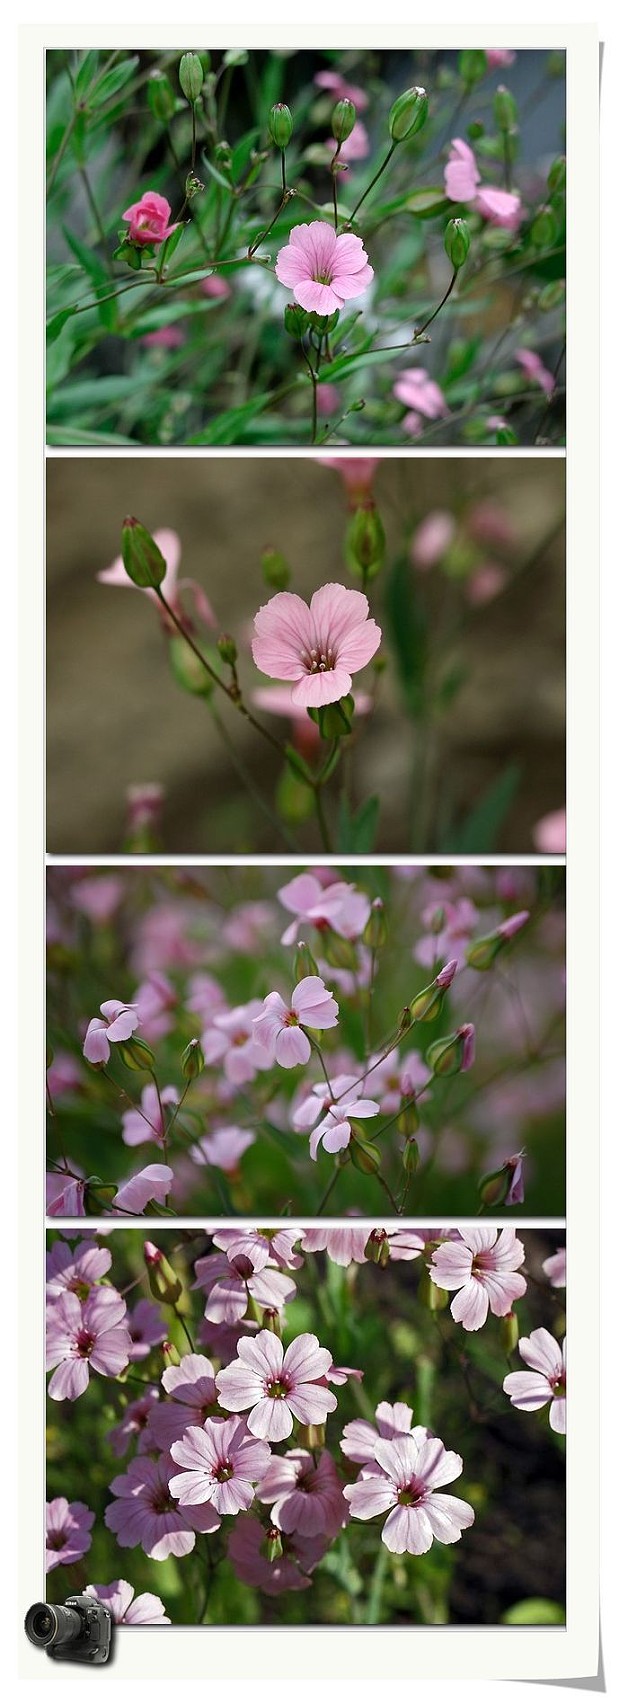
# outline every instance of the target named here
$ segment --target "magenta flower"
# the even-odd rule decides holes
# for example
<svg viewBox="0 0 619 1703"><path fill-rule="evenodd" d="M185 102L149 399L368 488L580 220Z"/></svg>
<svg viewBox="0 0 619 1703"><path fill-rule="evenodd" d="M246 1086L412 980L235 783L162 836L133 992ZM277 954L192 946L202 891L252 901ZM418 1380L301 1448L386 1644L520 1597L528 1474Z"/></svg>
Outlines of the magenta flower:
<svg viewBox="0 0 619 1703"><path fill-rule="evenodd" d="M99 1248L94 1241L84 1240L77 1243L74 1249L64 1240L60 1239L55 1242L48 1252L46 1261L47 1293L50 1298L62 1294L65 1290L73 1292L83 1302L90 1291L108 1271L113 1260L109 1248Z"/></svg>
<svg viewBox="0 0 619 1703"><path fill-rule="evenodd" d="M312 1333L303 1333L292 1342L285 1353L281 1341L272 1332L261 1330L253 1340L242 1338L238 1344L238 1358L219 1373L216 1381L222 1407L234 1412L251 1409L247 1423L252 1434L276 1443L291 1435L294 1419L305 1425L322 1423L337 1406L337 1398L319 1381L329 1374L333 1358Z"/></svg>
<svg viewBox="0 0 619 1703"><path fill-rule="evenodd" d="M162 1108L178 1102L179 1093L176 1088L169 1086L162 1088L159 1094L154 1084L150 1083L142 1091L140 1109L132 1109L122 1116L122 1135L124 1143L130 1147L151 1141L162 1147L166 1128L166 1123Z"/></svg>
<svg viewBox="0 0 619 1703"><path fill-rule="evenodd" d="M354 1076L335 1076L331 1082L332 1094L324 1083L313 1088L310 1094L296 1110L293 1119L295 1130L311 1129L310 1142L310 1157L316 1161L320 1142L328 1153L335 1153L349 1146L352 1132L350 1119L370 1119L379 1113L380 1107L377 1101L359 1096L359 1082Z"/></svg>
<svg viewBox="0 0 619 1703"><path fill-rule="evenodd" d="M90 1548L92 1542L91 1529L96 1515L82 1502L68 1502L63 1496L46 1503L46 1574L59 1565L69 1566L80 1560Z"/></svg>
<svg viewBox="0 0 619 1703"><path fill-rule="evenodd" d="M510 1227L499 1231L490 1227L468 1227L460 1231L460 1240L442 1243L435 1251L428 1269L431 1280L442 1289L458 1291L451 1306L452 1317L468 1331L479 1330L486 1321L489 1309L497 1317L505 1316L512 1308L513 1302L526 1292L526 1280L517 1270L525 1258L525 1249Z"/></svg>
<svg viewBox="0 0 619 1703"><path fill-rule="evenodd" d="M152 1347L158 1346L166 1339L167 1333L162 1321L160 1310L153 1302L147 1299L140 1299L131 1313L127 1315L127 1323L131 1339L130 1361L136 1362L148 1357Z"/></svg>
<svg viewBox="0 0 619 1703"><path fill-rule="evenodd" d="M308 1063L311 1055L311 1045L304 1028L324 1030L337 1026L339 1007L320 976L309 976L302 979L293 990L289 1007L277 992L270 993L264 1000L262 1012L254 1019L253 1028L255 1040L267 1055L269 1063L277 1062L282 1068L292 1068L296 1065Z"/></svg>
<svg viewBox="0 0 619 1703"><path fill-rule="evenodd" d="M271 1459L271 1452L267 1444L250 1435L245 1419L207 1419L202 1428L190 1426L181 1440L172 1444L170 1452L173 1458L184 1470L170 1479L170 1493L178 1499L181 1507L211 1503L219 1515L235 1515L249 1508L254 1498L254 1486L266 1471Z"/></svg>
<svg viewBox="0 0 619 1703"><path fill-rule="evenodd" d="M154 1406L159 1402L160 1394L158 1387L147 1386L140 1397L125 1408L120 1421L105 1434L114 1455L119 1458L125 1455L130 1445L136 1442L139 1452L152 1446L149 1430L149 1424Z"/></svg>
<svg viewBox="0 0 619 1703"><path fill-rule="evenodd" d="M170 1400L160 1402L149 1416L149 1443L166 1451L191 1427L201 1425L217 1411L217 1392L212 1362L203 1355L191 1353L183 1356L179 1365L166 1367L162 1377L162 1385Z"/></svg>
<svg viewBox="0 0 619 1703"><path fill-rule="evenodd" d="M124 1580L116 1580L107 1585L96 1584L86 1586L85 1593L108 1607L115 1625L153 1625L170 1624L170 1618L165 1614L164 1605L160 1598L149 1592L143 1593L135 1597L134 1586Z"/></svg>
<svg viewBox="0 0 619 1703"><path fill-rule="evenodd" d="M202 280L200 287L203 294L207 297L216 300L227 300L232 294L232 289L230 283L224 278L217 273L213 273L206 278Z"/></svg>
<svg viewBox="0 0 619 1703"><path fill-rule="evenodd" d="M174 1174L169 1166L155 1164L144 1168L122 1184L113 1198L112 1205L118 1210L131 1214L142 1214L151 1200L161 1205L165 1204L174 1180Z"/></svg>
<svg viewBox="0 0 619 1703"><path fill-rule="evenodd" d="M434 1539L447 1544L459 1541L462 1531L472 1525L475 1515L470 1504L454 1496L440 1494L440 1487L460 1476L463 1466L462 1457L446 1449L436 1436L419 1443L411 1433L388 1441L380 1440L375 1447L375 1470L364 1468L363 1474L356 1483L343 1489L353 1517L366 1520L389 1510L381 1539L392 1553L421 1555L429 1550Z"/></svg>
<svg viewBox="0 0 619 1703"><path fill-rule="evenodd" d="M118 1475L112 1480L110 1488L116 1498L105 1510L105 1523L115 1534L119 1546L132 1548L140 1545L151 1559L164 1560L171 1555L182 1557L194 1549L196 1532L212 1532L219 1529L220 1519L209 1504L196 1508L180 1509L170 1494L169 1481L175 1465L171 1456L164 1453L157 1461L146 1455L137 1456L129 1465L126 1473Z"/></svg>
<svg viewBox="0 0 619 1703"><path fill-rule="evenodd" d="M126 1303L113 1288L99 1287L92 1290L83 1305L75 1294L67 1291L47 1307L46 1369L56 1368L49 1385L49 1396L55 1400L74 1400L85 1392L89 1382L90 1367L102 1374L115 1377L128 1366L131 1340L126 1321Z"/></svg>
<svg viewBox="0 0 619 1703"><path fill-rule="evenodd" d="M127 1041L139 1026L139 1016L136 1004L125 1004L116 1000L107 1000L100 1005L101 1018L93 1018L88 1025L83 1045L83 1053L88 1062L95 1065L107 1063L110 1057L110 1043Z"/></svg>
<svg viewBox="0 0 619 1703"><path fill-rule="evenodd" d="M343 938L353 940L362 935L370 915L371 905L369 897L349 882L335 881L325 887L314 873L307 872L295 877L279 890L277 896L284 908L293 914L294 919L282 936L282 944L293 944L298 940L300 922L307 923L319 931L331 930Z"/></svg>
<svg viewBox="0 0 619 1703"><path fill-rule="evenodd" d="M293 291L294 298L306 311L329 315L341 308L346 300L360 296L375 276L360 238L350 233L337 236L332 226L324 221L314 221L310 224L298 224L291 230L289 243L279 252L275 268L277 279Z"/></svg>
<svg viewBox="0 0 619 1703"><path fill-rule="evenodd" d="M566 1287L566 1247L557 1249L556 1253L543 1261L542 1267L553 1287Z"/></svg>
<svg viewBox="0 0 619 1703"><path fill-rule="evenodd" d="M330 582L314 592L309 607L296 593L278 592L255 615L252 654L257 667L272 678L292 681L291 702L301 707L316 707L337 701L348 694L352 685L352 676L367 664L379 648L382 632L374 620L369 618L369 605L365 594Z"/></svg>
<svg viewBox="0 0 619 1703"><path fill-rule="evenodd" d="M273 1456L256 1493L260 1501L271 1505L271 1519L281 1531L310 1537L322 1534L332 1540L348 1522L349 1512L335 1463L327 1450L322 1449L317 1462L308 1450L299 1449L288 1451L284 1458Z"/></svg>
<svg viewBox="0 0 619 1703"><path fill-rule="evenodd" d="M549 1420L551 1428L557 1433L566 1434L566 1385L565 1340L562 1349L545 1327L541 1327L531 1332L530 1337L521 1338L518 1344L519 1354L531 1371L510 1373L504 1380L503 1387L515 1407L528 1411L535 1411L550 1403Z"/></svg>
<svg viewBox="0 0 619 1703"><path fill-rule="evenodd" d="M128 239L139 246L156 246L165 241L178 227L178 223L170 224L171 207L166 198L154 191L146 191L138 202L131 205L122 215L123 220L129 224Z"/></svg>
<svg viewBox="0 0 619 1703"><path fill-rule="evenodd" d="M349 1459L363 1466L370 1466L375 1460L376 1445L381 1440L391 1441L397 1437L412 1435L418 1445L427 1440L430 1433L425 1426L413 1426L413 1410L404 1402L390 1403L383 1401L376 1408L376 1426L365 1420L352 1420L344 1426L340 1445L342 1453Z"/></svg>
<svg viewBox="0 0 619 1703"><path fill-rule="evenodd" d="M303 1537L297 1534L282 1537L283 1554L270 1562L265 1551L267 1534L259 1520L250 1514L241 1514L234 1523L228 1545L228 1557L240 1581L259 1589L267 1595L277 1595L284 1591L308 1589L311 1584L310 1575L329 1547L329 1541L323 1534L319 1537ZM280 1536L277 1528L273 1528L275 1535Z"/></svg>
<svg viewBox="0 0 619 1703"><path fill-rule="evenodd" d="M515 358L527 378L541 387L547 397L551 397L555 388L555 379L552 373L545 366L540 357L535 351L525 348L519 348L515 354Z"/></svg>

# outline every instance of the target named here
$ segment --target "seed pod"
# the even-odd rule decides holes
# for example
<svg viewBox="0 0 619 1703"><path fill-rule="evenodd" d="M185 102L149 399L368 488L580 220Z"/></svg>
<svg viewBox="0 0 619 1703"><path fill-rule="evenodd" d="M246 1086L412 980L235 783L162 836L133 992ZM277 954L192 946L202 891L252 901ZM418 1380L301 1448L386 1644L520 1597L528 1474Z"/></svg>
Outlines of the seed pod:
<svg viewBox="0 0 619 1703"><path fill-rule="evenodd" d="M419 132L427 120L429 104L426 90L421 87L413 87L403 93L392 105L389 115L389 130L392 140L396 143L400 143Z"/></svg>
<svg viewBox="0 0 619 1703"><path fill-rule="evenodd" d="M293 132L293 118L289 107L283 103L277 103L272 106L269 114L268 125L269 134L274 145L283 151L289 145Z"/></svg>
<svg viewBox="0 0 619 1703"><path fill-rule="evenodd" d="M337 102L332 115L332 135L340 145L347 140L353 130L356 120L356 110L352 101L344 97Z"/></svg>
<svg viewBox="0 0 619 1703"><path fill-rule="evenodd" d="M164 556L149 531L133 516L125 517L122 530L122 557L125 570L133 584L141 588L159 589L164 579L167 565Z"/></svg>
<svg viewBox="0 0 619 1703"><path fill-rule="evenodd" d="M151 1072L155 1062L155 1055L148 1043L139 1037L133 1036L125 1041L118 1043L117 1050L124 1065L131 1070Z"/></svg>
<svg viewBox="0 0 619 1703"><path fill-rule="evenodd" d="M202 88L204 76L201 60L196 53L188 52L182 56L179 68L179 80L182 91L189 103L193 105L199 98Z"/></svg>
<svg viewBox="0 0 619 1703"><path fill-rule="evenodd" d="M199 1039L193 1038L184 1050L181 1059L181 1066L183 1077L189 1081L194 1080L201 1074L205 1067L204 1054Z"/></svg>

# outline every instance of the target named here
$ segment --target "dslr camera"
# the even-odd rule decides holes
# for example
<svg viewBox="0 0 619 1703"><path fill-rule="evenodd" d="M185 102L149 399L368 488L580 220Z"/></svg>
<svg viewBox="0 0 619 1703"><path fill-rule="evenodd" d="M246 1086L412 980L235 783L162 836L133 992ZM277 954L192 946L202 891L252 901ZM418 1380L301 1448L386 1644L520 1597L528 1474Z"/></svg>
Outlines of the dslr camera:
<svg viewBox="0 0 619 1703"><path fill-rule="evenodd" d="M37 1647L44 1648L48 1656L53 1660L98 1664L107 1663L111 1652L113 1624L111 1613L107 1607L90 1596L77 1594L66 1599L64 1605L53 1605L38 1601L30 1607L25 1618L25 1631L30 1642Z"/></svg>

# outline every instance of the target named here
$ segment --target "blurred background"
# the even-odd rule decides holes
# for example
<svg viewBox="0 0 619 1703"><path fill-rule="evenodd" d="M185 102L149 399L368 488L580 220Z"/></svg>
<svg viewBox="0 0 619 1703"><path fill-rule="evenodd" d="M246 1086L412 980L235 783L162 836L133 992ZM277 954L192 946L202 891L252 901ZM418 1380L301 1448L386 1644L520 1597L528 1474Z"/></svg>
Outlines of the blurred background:
<svg viewBox="0 0 619 1703"><path fill-rule="evenodd" d="M52 459L47 462L48 708L48 849L56 853L114 853L124 844L127 787L154 781L166 790L161 845L170 852L278 852L286 845L243 791L204 701L181 692L170 673L159 617L142 594L99 584L95 575L119 554L123 517L134 513L149 529L174 528L182 540L181 574L197 580L211 601L220 631L233 633L239 644L244 695L265 684L247 650L253 615L270 594L261 573L260 556L269 547L284 552L292 568L291 588L307 597L329 579L351 583L342 552L348 513L338 473L310 458L180 458L160 457ZM564 803L564 463L555 458L454 459L397 457L382 460L373 489L387 534L387 568L370 587L372 608L382 626L389 666L381 678L377 708L362 730L350 765L356 802L376 792L382 803L377 851L531 851L535 822ZM406 687L392 658L398 623L392 594L397 574L398 593L424 615L429 658L455 686L445 691L440 715L422 735L406 703ZM464 532L480 507L496 514L489 544L476 545L478 565L495 570L478 597L458 566L440 565L424 572L410 563L410 540L430 512L447 510ZM280 782L280 761L234 713L225 717L239 754L271 798ZM459 825L499 788L498 807L478 822L479 843L458 843ZM300 851L318 850L315 824L308 820L295 830ZM420 823L419 764L421 746L431 769ZM287 722L269 720L276 734L287 738ZM432 796L440 778L442 804ZM356 679L371 684L371 668Z"/></svg>

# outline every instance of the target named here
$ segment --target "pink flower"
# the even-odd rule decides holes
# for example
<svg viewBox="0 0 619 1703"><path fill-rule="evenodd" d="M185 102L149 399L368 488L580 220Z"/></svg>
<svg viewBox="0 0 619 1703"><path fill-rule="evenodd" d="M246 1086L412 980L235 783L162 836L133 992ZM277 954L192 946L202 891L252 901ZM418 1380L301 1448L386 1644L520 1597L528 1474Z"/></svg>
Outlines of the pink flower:
<svg viewBox="0 0 619 1703"><path fill-rule="evenodd" d="M134 835L146 832L155 834L159 830L164 799L164 788L158 783L134 783L127 786L126 794L128 817L128 831Z"/></svg>
<svg viewBox="0 0 619 1703"><path fill-rule="evenodd" d="M548 397L552 396L555 386L555 380L551 372L545 367L538 354L533 350L522 348L515 352L515 358L521 367L525 375L532 383L537 383Z"/></svg>
<svg viewBox="0 0 619 1703"><path fill-rule="evenodd" d="M332 1357L312 1333L301 1333L284 1352L282 1342L272 1332L261 1330L253 1340L242 1338L238 1344L238 1358L218 1374L216 1381L222 1407L235 1412L251 1409L247 1423L252 1434L277 1443L292 1434L294 1418L305 1425L322 1423L337 1406L337 1398L319 1381L327 1376L332 1365Z"/></svg>
<svg viewBox="0 0 619 1703"><path fill-rule="evenodd" d="M429 1269L430 1278L441 1288L458 1291L451 1306L452 1317L468 1331L479 1330L486 1321L489 1310L499 1318L511 1311L513 1302L526 1292L526 1279L516 1270L525 1260L525 1249L510 1227L499 1231L491 1227L468 1227L460 1231L460 1240L442 1243L435 1251Z"/></svg>
<svg viewBox="0 0 619 1703"><path fill-rule="evenodd" d="M501 49L496 49L492 50L486 50L486 56L489 69L503 68L511 66L515 62L516 54L513 50Z"/></svg>
<svg viewBox="0 0 619 1703"><path fill-rule="evenodd" d="M381 1440L375 1444L375 1470L367 1468L356 1483L343 1489L354 1517L366 1520L390 1510L382 1532L382 1540L392 1553L424 1554L430 1549L434 1539L447 1544L459 1541L462 1531L473 1523L474 1511L469 1504L457 1497L440 1494L440 1487L460 1476L463 1466L462 1457L446 1449L436 1436L420 1442L411 1434L388 1441Z"/></svg>
<svg viewBox="0 0 619 1703"><path fill-rule="evenodd" d="M202 1038L205 1061L209 1064L222 1063L226 1079L236 1087L253 1081L258 1071L264 1068L264 1055L255 1038L253 1026L254 1019L262 1010L262 1002L257 999L226 1012L215 1013Z"/></svg>
<svg viewBox="0 0 619 1703"><path fill-rule="evenodd" d="M336 1076L331 1081L332 1095L325 1083L315 1087L297 1109L293 1117L293 1123L296 1130L312 1129L310 1140L310 1156L315 1162L318 1154L318 1148L321 1142L328 1153L335 1153L349 1146L352 1132L350 1119L372 1118L380 1112L380 1106L376 1100L359 1097L357 1080L351 1076Z"/></svg>
<svg viewBox="0 0 619 1703"><path fill-rule="evenodd" d="M428 1068L419 1052L413 1050L400 1061L398 1049L394 1048L387 1056L375 1064L370 1060L363 1086L365 1091L379 1100L379 1110L385 1114L393 1114L399 1110L402 1100L417 1097L420 1101L425 1097L423 1092L428 1082Z"/></svg>
<svg viewBox="0 0 619 1703"><path fill-rule="evenodd" d="M549 1422L552 1429L561 1434L566 1433L566 1390L565 1341L562 1348L545 1328L541 1327L531 1332L530 1337L520 1338L518 1345L519 1353L531 1371L511 1373L504 1379L503 1388L515 1407L528 1411L538 1410L550 1402Z"/></svg>
<svg viewBox="0 0 619 1703"><path fill-rule="evenodd" d="M110 1429L105 1435L116 1458L124 1456L132 1443L136 1442L139 1452L152 1446L149 1430L149 1424L154 1406L159 1402L159 1388L146 1386L143 1395L126 1407L118 1424Z"/></svg>
<svg viewBox="0 0 619 1703"><path fill-rule="evenodd" d="M178 1090L170 1086L164 1087L159 1094L154 1084L149 1084L142 1090L141 1101L141 1109L132 1109L122 1116L122 1134L124 1143L131 1147L150 1141L162 1146L167 1125L162 1108L168 1105L177 1103L179 1098Z"/></svg>
<svg viewBox="0 0 619 1703"><path fill-rule="evenodd" d="M383 1401L376 1407L376 1426L365 1420L354 1420L344 1426L340 1445L342 1453L349 1459L363 1466L373 1465L375 1458L376 1444L382 1440L390 1441L397 1437L411 1435L419 1445L428 1439L429 1433L425 1426L413 1426L413 1410L406 1403L398 1402L393 1404Z"/></svg>
<svg viewBox="0 0 619 1703"><path fill-rule="evenodd" d="M359 119L354 125L350 134L340 148L338 158L342 162L346 164L352 164L367 157L370 151L370 146L368 134L365 126ZM334 155L337 148L337 141L330 137L328 147Z"/></svg>
<svg viewBox="0 0 619 1703"><path fill-rule="evenodd" d="M257 668L273 678L294 682L291 694L293 704L303 707L315 707L337 701L348 694L352 685L352 676L367 664L379 649L382 633L375 621L369 618L369 603L363 593L330 582L314 593L309 608L296 593L278 592L255 615L252 651Z"/></svg>
<svg viewBox="0 0 619 1703"><path fill-rule="evenodd" d="M173 1015L178 1003L178 996L169 978L160 972L153 972L147 979L141 982L135 993L135 1003L139 1011L141 1031L152 1046L158 1040L168 1034L173 1026Z"/></svg>
<svg viewBox="0 0 619 1703"><path fill-rule="evenodd" d="M164 1613L164 1605L160 1598L149 1592L142 1593L135 1598L134 1586L124 1580L116 1580L107 1585L96 1584L86 1586L85 1593L108 1607L115 1625L151 1625L170 1624L170 1618Z"/></svg>
<svg viewBox="0 0 619 1703"><path fill-rule="evenodd" d="M92 1543L91 1530L95 1517L94 1513L82 1502L68 1502L63 1496L46 1503L46 1573L61 1565L69 1566L80 1560L90 1548Z"/></svg>
<svg viewBox="0 0 619 1703"><path fill-rule="evenodd" d="M297 876L278 891L278 899L285 909L292 913L295 919L282 935L282 944L290 945L298 940L300 922L308 924L320 931L331 930L343 938L350 940L358 939L363 933L371 912L370 898L349 882L335 881L325 887L314 873L307 872Z"/></svg>
<svg viewBox="0 0 619 1703"><path fill-rule="evenodd" d="M219 1515L235 1515L249 1508L254 1498L254 1486L268 1468L272 1453L267 1444L250 1435L245 1420L207 1419L202 1428L190 1426L181 1440L172 1444L170 1452L173 1458L184 1470L170 1479L170 1491L178 1500L181 1507L211 1503Z"/></svg>
<svg viewBox="0 0 619 1703"><path fill-rule="evenodd" d="M113 1288L99 1287L92 1290L82 1305L75 1294L66 1291L47 1307L46 1369L56 1368L50 1381L48 1393L53 1400L74 1400L85 1392L89 1382L90 1368L104 1375L115 1377L128 1366L131 1340L126 1321L126 1303Z"/></svg>
<svg viewBox="0 0 619 1703"><path fill-rule="evenodd" d="M533 829L533 839L536 849L549 855L564 854L566 849L566 812L564 808L547 814L536 823Z"/></svg>
<svg viewBox="0 0 619 1703"><path fill-rule="evenodd" d="M150 1415L148 1428L149 1442L166 1451L191 1427L202 1425L217 1409L217 1393L213 1364L204 1355L192 1353L182 1357L179 1365L166 1367L161 1380L164 1391L171 1399L160 1402Z"/></svg>
<svg viewBox="0 0 619 1703"><path fill-rule="evenodd" d="M210 1135L204 1135L190 1150L191 1157L196 1164L214 1166L230 1175L236 1172L242 1155L256 1140L255 1134L238 1126L230 1125L210 1130Z"/></svg>
<svg viewBox="0 0 619 1703"><path fill-rule="evenodd" d="M59 1171L46 1174L46 1215L65 1218L85 1217L85 1201L86 1181L80 1177ZM77 1169L73 1164L73 1170Z"/></svg>
<svg viewBox="0 0 619 1703"><path fill-rule="evenodd" d="M363 111L367 107L369 98L361 87L352 84L337 70L324 70L314 74L314 83L319 89L324 90L331 94L335 103L344 99L349 99L359 111Z"/></svg>
<svg viewBox="0 0 619 1703"><path fill-rule="evenodd" d="M129 207L122 215L123 220L129 224L128 239L139 246L158 245L165 241L178 227L178 223L170 225L171 207L167 199L154 191L146 191L139 201Z"/></svg>
<svg viewBox="0 0 619 1703"><path fill-rule="evenodd" d="M454 138L451 143L450 152L444 174L445 192L448 198L456 202L463 203L474 200L480 180L480 175L472 148L462 139Z"/></svg>
<svg viewBox="0 0 619 1703"><path fill-rule="evenodd" d="M332 226L324 220L293 226L288 244L279 252L275 268L277 279L293 291L294 299L307 311L326 316L340 309L347 300L357 297L368 287L374 276L361 239L351 233L337 236Z"/></svg>
<svg viewBox="0 0 619 1703"><path fill-rule="evenodd" d="M145 334L139 339L145 346L172 350L182 347L185 341L185 334L180 327L171 324Z"/></svg>
<svg viewBox="0 0 619 1703"><path fill-rule="evenodd" d="M209 1504L196 1508L181 1509L171 1496L168 1482L175 1466L171 1456L164 1454L156 1461L146 1455L137 1456L129 1465L126 1473L116 1476L109 1487L116 1499L106 1508L104 1517L106 1526L115 1533L119 1546L132 1548L140 1545L152 1560L164 1560L170 1555L181 1557L194 1550L196 1532L212 1532L219 1529L220 1519Z"/></svg>
<svg viewBox="0 0 619 1703"><path fill-rule="evenodd" d="M167 1335L159 1309L153 1302L142 1298L126 1317L131 1339L130 1361L136 1362L147 1358L152 1347L158 1346L165 1341Z"/></svg>
<svg viewBox="0 0 619 1703"><path fill-rule="evenodd" d="M489 186L482 186L478 192L475 203L476 210L493 225L515 232L519 228L523 215L520 195Z"/></svg>
<svg viewBox="0 0 619 1703"><path fill-rule="evenodd" d="M224 1254L209 1254L196 1262L196 1288L204 1289L207 1294L205 1316L213 1322L227 1325L237 1323L244 1318L252 1300L259 1309L281 1314L287 1301L293 1299L296 1293L296 1286L290 1277L275 1269L271 1263L261 1270L254 1271L250 1259L246 1258L245 1267L242 1273L234 1269Z"/></svg>
<svg viewBox="0 0 619 1703"><path fill-rule="evenodd" d="M447 416L449 411L446 401L440 388L422 368L409 368L402 371L394 384L393 391L396 398L409 409L402 422L403 429L408 431L413 435L418 435L422 427L423 419L435 420Z"/></svg>
<svg viewBox="0 0 619 1703"><path fill-rule="evenodd" d="M356 508L372 497L374 479L380 463L379 457L364 457L332 455L320 455L315 458L319 463L336 471L342 480L351 508Z"/></svg>
<svg viewBox="0 0 619 1703"><path fill-rule="evenodd" d="M210 603L201 586L192 579L179 580L179 571L181 556L181 542L177 533L171 529L161 528L154 532L153 537L166 562L166 571L160 588L167 601L177 614L183 615L180 593L183 588L191 589L197 616L207 628L214 629L217 624ZM99 571L96 577L101 583L119 587L132 587L139 590L155 604L161 614L161 606L156 593L151 587L135 587L125 570L123 559L119 555L108 568ZM159 792L158 805L161 797L161 789L155 789ZM140 794L144 793L145 788L139 788ZM152 793L152 787L147 792Z"/></svg>
<svg viewBox="0 0 619 1703"><path fill-rule="evenodd" d="M340 394L336 385L326 382L318 384L316 392L317 413L323 417L329 417L334 415L340 405Z"/></svg>
<svg viewBox="0 0 619 1703"><path fill-rule="evenodd" d="M508 574L506 569L498 564L488 562L477 569L468 577L465 583L465 593L469 602L474 606L482 606L491 601L503 590L508 581Z"/></svg>
<svg viewBox="0 0 619 1703"><path fill-rule="evenodd" d="M171 1190L174 1179L173 1173L169 1166L155 1164L147 1167L135 1174L122 1185L113 1198L112 1204L116 1209L132 1214L142 1214L151 1200L164 1205Z"/></svg>
<svg viewBox="0 0 619 1703"><path fill-rule="evenodd" d="M320 976L309 976L302 979L293 990L289 1007L275 991L266 996L261 1014L254 1019L253 1028L255 1041L266 1053L270 1063L276 1061L282 1068L292 1068L299 1063L306 1064L311 1057L311 1044L304 1028L323 1030L337 1026L339 1007Z"/></svg>
<svg viewBox="0 0 619 1703"><path fill-rule="evenodd" d="M87 1240L79 1241L73 1250L68 1243L59 1238L50 1248L46 1260L47 1293L49 1297L60 1295L65 1291L72 1291L83 1302L90 1291L108 1271L113 1260L109 1248L99 1248L94 1241Z"/></svg>
<svg viewBox="0 0 619 1703"><path fill-rule="evenodd" d="M317 1462L309 1451L303 1449L289 1450L284 1457L272 1458L257 1491L259 1501L271 1505L271 1516L274 1524L282 1531L311 1537L321 1535L333 1539L348 1521L349 1513L335 1463L327 1450L322 1450Z"/></svg>
<svg viewBox="0 0 619 1703"><path fill-rule="evenodd" d="M117 1000L107 1000L99 1006L103 1018L94 1018L89 1022L83 1045L84 1057L92 1064L106 1064L110 1057L110 1044L128 1040L139 1025L139 1016L136 1004L124 1004Z"/></svg>
<svg viewBox="0 0 619 1703"><path fill-rule="evenodd" d="M566 1287L566 1247L557 1249L556 1253L542 1262L542 1267L553 1287Z"/></svg>
<svg viewBox="0 0 619 1703"><path fill-rule="evenodd" d="M209 298L222 301L230 298L232 294L231 286L228 281L218 274L214 273L202 281L201 286L202 293Z"/></svg>
<svg viewBox="0 0 619 1703"><path fill-rule="evenodd" d="M441 561L452 543L456 532L456 522L454 516L447 511L436 510L429 513L416 529L411 542L411 559L415 567L422 571L428 570Z"/></svg>
<svg viewBox="0 0 619 1703"><path fill-rule="evenodd" d="M104 924L110 921L122 901L125 891L125 884L119 877L84 878L71 888L71 899L73 904L87 915L90 921L96 924Z"/></svg>
<svg viewBox="0 0 619 1703"><path fill-rule="evenodd" d="M351 1263L366 1263L365 1248L367 1241L367 1231L365 1227L359 1228L353 1225L340 1225L334 1228L324 1227L313 1229L304 1229L302 1243L304 1251L311 1252L326 1251L329 1259L339 1265L347 1267Z"/></svg>
<svg viewBox="0 0 619 1703"><path fill-rule="evenodd" d="M228 1546L228 1557L240 1581L271 1595L277 1595L284 1591L308 1589L311 1584L310 1574L329 1546L329 1541L323 1534L319 1537L303 1537L298 1534L285 1535L282 1541L283 1553L273 1561L269 1561L266 1551L266 1533L260 1521L252 1515L242 1514L235 1520Z"/></svg>
<svg viewBox="0 0 619 1703"><path fill-rule="evenodd" d="M301 1256L294 1251L302 1235L301 1228L294 1227L284 1227L274 1230L248 1228L230 1229L216 1229L213 1235L214 1245L225 1253L230 1264L237 1273L245 1278L248 1274L246 1261L250 1261L253 1272L259 1272L269 1265L276 1265L281 1269L298 1269L303 1263Z"/></svg>

